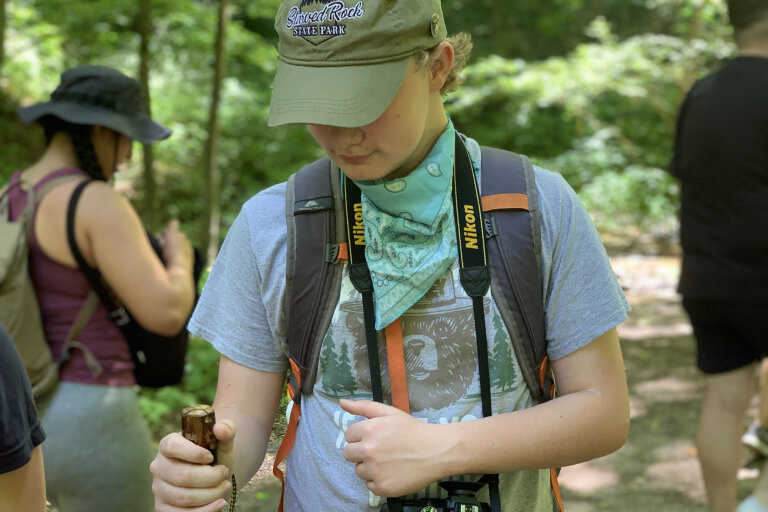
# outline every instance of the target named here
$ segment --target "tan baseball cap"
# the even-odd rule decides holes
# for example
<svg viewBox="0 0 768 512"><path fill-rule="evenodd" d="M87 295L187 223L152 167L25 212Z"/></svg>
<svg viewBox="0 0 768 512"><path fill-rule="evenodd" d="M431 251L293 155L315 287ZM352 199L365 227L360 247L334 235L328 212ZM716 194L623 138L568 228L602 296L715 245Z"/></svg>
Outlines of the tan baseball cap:
<svg viewBox="0 0 768 512"><path fill-rule="evenodd" d="M432 48L446 38L447 32L443 17L440 0L283 0L276 16L275 27L279 37L279 62L272 93L268 124L272 126L294 123L320 124L344 127L362 126L376 120L391 102L402 82L412 55L419 51Z"/></svg>

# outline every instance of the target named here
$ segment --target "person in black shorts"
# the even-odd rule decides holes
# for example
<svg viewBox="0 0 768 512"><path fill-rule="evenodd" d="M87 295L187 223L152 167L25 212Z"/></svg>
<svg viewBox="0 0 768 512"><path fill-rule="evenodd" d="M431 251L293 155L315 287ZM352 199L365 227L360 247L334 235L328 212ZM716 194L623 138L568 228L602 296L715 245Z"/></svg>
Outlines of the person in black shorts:
<svg viewBox="0 0 768 512"><path fill-rule="evenodd" d="M768 337L765 326L768 310L768 5L765 0L728 0L728 10L739 54L715 72L697 82L686 96L679 114L671 173L681 181L681 239L683 258L678 291L682 294L684 307L690 318L698 348L697 365L706 377L706 391L699 422L697 446L711 512L734 512L737 498L737 472L741 464L740 437L745 426L747 411L756 383L756 370L768 351ZM761 482L754 495L739 507L739 511L768 511L768 493L764 499Z"/></svg>
<svg viewBox="0 0 768 512"><path fill-rule="evenodd" d="M45 484L41 444L46 437L38 420L30 385L21 359L5 329L0 324L0 503L2 510L13 510L35 512L42 512L46 510Z"/></svg>

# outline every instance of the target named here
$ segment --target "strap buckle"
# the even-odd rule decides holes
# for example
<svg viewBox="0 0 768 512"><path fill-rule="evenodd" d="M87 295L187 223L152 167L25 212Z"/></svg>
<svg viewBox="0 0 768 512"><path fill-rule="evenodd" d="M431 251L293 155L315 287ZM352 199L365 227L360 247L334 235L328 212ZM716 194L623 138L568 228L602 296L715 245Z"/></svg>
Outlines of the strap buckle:
<svg viewBox="0 0 768 512"><path fill-rule="evenodd" d="M326 251L325 260L327 263L336 264L341 260L340 255L341 249L340 244L326 244Z"/></svg>
<svg viewBox="0 0 768 512"><path fill-rule="evenodd" d="M498 231L496 223L494 218L490 216L484 216L483 221L484 229L486 238L490 238L494 237L498 235Z"/></svg>
<svg viewBox="0 0 768 512"><path fill-rule="evenodd" d="M119 327L122 327L128 324L131 320L125 308L121 307L108 313L108 317Z"/></svg>

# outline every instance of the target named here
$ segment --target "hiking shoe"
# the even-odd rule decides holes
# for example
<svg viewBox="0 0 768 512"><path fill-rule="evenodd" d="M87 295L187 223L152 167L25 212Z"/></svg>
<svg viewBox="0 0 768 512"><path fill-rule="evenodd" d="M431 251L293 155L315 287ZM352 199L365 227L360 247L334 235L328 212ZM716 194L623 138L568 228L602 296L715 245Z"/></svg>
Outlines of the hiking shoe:
<svg viewBox="0 0 768 512"><path fill-rule="evenodd" d="M763 458L768 458L768 430L756 422L750 425L744 434L741 439L742 443L757 454L758 454Z"/></svg>
<svg viewBox="0 0 768 512"><path fill-rule="evenodd" d="M738 505L735 512L768 512L768 507L763 505L753 496L749 496Z"/></svg>

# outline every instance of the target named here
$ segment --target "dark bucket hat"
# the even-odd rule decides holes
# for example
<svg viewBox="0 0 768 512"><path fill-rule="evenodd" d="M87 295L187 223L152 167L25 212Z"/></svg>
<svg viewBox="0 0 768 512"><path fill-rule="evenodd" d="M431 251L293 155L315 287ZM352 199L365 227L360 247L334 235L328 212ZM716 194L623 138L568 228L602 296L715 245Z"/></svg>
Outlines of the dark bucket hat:
<svg viewBox="0 0 768 512"><path fill-rule="evenodd" d="M65 71L61 76L61 82L52 94L49 101L17 109L18 116L25 123L34 122L47 115L52 115L70 123L82 125L100 125L111 129L141 143L148 144L167 138L171 134L171 130L151 120L146 113L143 93L139 82L111 68L100 66L82 66Z"/></svg>

